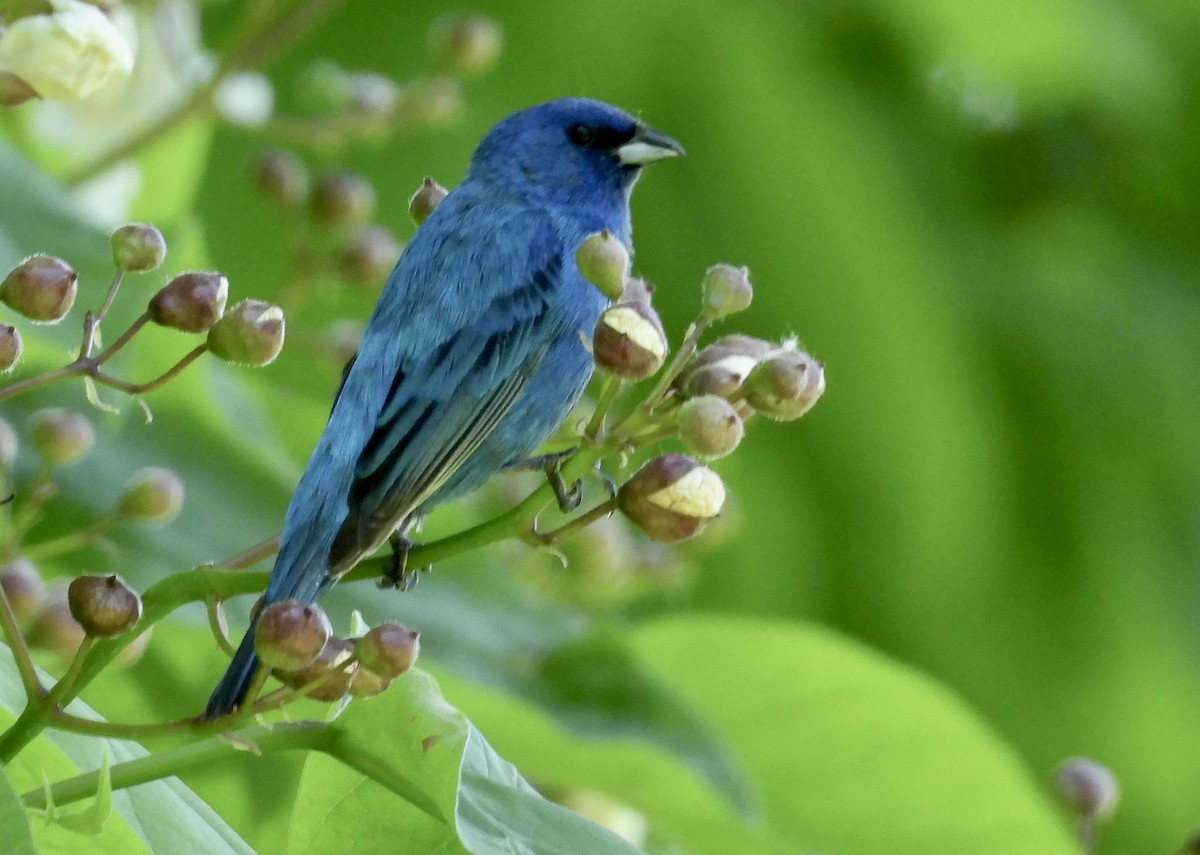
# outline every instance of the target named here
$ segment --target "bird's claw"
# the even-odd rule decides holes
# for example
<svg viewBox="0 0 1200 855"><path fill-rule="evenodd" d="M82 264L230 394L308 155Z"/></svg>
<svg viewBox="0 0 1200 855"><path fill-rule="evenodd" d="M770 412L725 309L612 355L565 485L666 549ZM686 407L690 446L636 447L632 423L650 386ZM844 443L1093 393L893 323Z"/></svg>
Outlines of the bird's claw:
<svg viewBox="0 0 1200 855"><path fill-rule="evenodd" d="M431 571L432 565L415 568L408 568L408 553L415 544L402 534L394 533L389 537L389 543L391 547L391 560L376 584L382 589L398 590L402 592L410 590L416 585L421 573Z"/></svg>

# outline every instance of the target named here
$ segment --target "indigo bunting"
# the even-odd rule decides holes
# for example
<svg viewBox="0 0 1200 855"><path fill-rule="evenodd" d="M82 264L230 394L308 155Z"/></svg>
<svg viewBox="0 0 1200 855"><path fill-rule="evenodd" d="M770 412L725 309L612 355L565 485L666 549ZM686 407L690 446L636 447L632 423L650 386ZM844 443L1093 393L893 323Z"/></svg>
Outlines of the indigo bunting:
<svg viewBox="0 0 1200 855"><path fill-rule="evenodd" d="M614 107L591 99L565 98L529 108L499 121L477 147L466 175L417 230L391 274L344 375L328 421L288 506L276 562L256 615L267 605L293 598L309 604L364 557L400 535L434 506L477 488L499 470L532 454L566 418L592 374L592 360L585 344L608 301L577 269L575 251L586 235L606 228L630 248L629 196L643 164L684 153L678 142ZM209 701L203 717L212 719L235 710L244 700L257 666L253 622Z"/></svg>

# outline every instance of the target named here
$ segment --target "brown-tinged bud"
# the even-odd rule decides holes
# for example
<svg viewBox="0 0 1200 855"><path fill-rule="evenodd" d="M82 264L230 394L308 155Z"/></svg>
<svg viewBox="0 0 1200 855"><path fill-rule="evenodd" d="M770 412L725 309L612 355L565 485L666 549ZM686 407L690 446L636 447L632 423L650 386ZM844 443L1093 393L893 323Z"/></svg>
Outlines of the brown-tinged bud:
<svg viewBox="0 0 1200 855"><path fill-rule="evenodd" d="M37 323L53 323L62 319L71 309L77 293L77 273L64 261L56 257L36 253L11 270L0 285L0 300L19 313Z"/></svg>
<svg viewBox="0 0 1200 855"><path fill-rule="evenodd" d="M413 665L419 654L419 633L394 623L385 623L373 628L354 643L354 656L364 668L388 680L398 677Z"/></svg>
<svg viewBox="0 0 1200 855"><path fill-rule="evenodd" d="M85 631L73 616L66 600L65 592L59 590L50 594L44 606L34 620L27 635L28 642L36 648L45 649L54 652L65 659L73 657L85 638Z"/></svg>
<svg viewBox="0 0 1200 855"><path fill-rule="evenodd" d="M317 681L322 681L307 691L307 697L320 701L337 701L349 692L354 675L358 668L358 663L351 661L353 646L347 641L332 635L314 660L305 667L276 674L284 684L294 689L306 688Z"/></svg>
<svg viewBox="0 0 1200 855"><path fill-rule="evenodd" d="M467 12L449 14L436 20L430 28L430 48L437 66L452 74L469 75L481 74L493 66L502 51L503 43L503 32L498 23L491 18L478 13Z"/></svg>
<svg viewBox="0 0 1200 855"><path fill-rule="evenodd" d="M271 149L262 153L255 162L253 169L253 176L256 187L269 199L287 207L299 205L307 198L309 186L309 174L302 160L293 152L280 149Z"/></svg>
<svg viewBox="0 0 1200 855"><path fill-rule="evenodd" d="M63 408L52 407L34 411L29 420L32 444L38 453L48 464L61 465L75 461L89 452L94 444L94 430L89 420L79 412Z"/></svg>
<svg viewBox="0 0 1200 855"><path fill-rule="evenodd" d="M593 284L610 300L621 298L629 265L629 252L623 243L608 230L604 230L588 235L577 248L575 259L579 270L583 277Z"/></svg>
<svg viewBox="0 0 1200 855"><path fill-rule="evenodd" d="M14 368L23 352L23 344L21 336L18 330L11 326L0 324L0 374L7 374Z"/></svg>
<svg viewBox="0 0 1200 855"><path fill-rule="evenodd" d="M657 314L649 303L620 303L607 309L601 315L594 330L592 342L594 361L599 368L624 379L636 381L652 376L662 367L667 351L666 337Z"/></svg>
<svg viewBox="0 0 1200 855"><path fill-rule="evenodd" d="M15 463L19 450L19 440L16 432L10 423L0 416L0 469L9 470Z"/></svg>
<svg viewBox="0 0 1200 855"><path fill-rule="evenodd" d="M746 400L758 412L773 420L790 421L800 417L813 406L826 389L823 365L812 357L789 344L769 356L757 365L742 384Z"/></svg>
<svg viewBox="0 0 1200 855"><path fill-rule="evenodd" d="M339 271L346 280L356 285L369 286L381 286L401 255L402 247L387 228L379 225L369 225L358 230L341 251L338 259Z"/></svg>
<svg viewBox="0 0 1200 855"><path fill-rule="evenodd" d="M308 667L315 662L332 635L332 629L327 616L321 608L291 599L269 605L258 616L255 627L255 649L260 660L269 667L289 672Z"/></svg>
<svg viewBox="0 0 1200 855"><path fill-rule="evenodd" d="M142 604L139 596L116 574L103 575L84 575L73 580L68 587L68 604L72 615L88 635L101 638L119 635L131 629L142 614Z"/></svg>
<svg viewBox="0 0 1200 855"><path fill-rule="evenodd" d="M1105 766L1090 758L1076 757L1065 761L1059 766L1055 781L1055 788L1064 805L1077 816L1095 819L1105 819L1116 809L1120 796L1118 783L1112 772Z"/></svg>
<svg viewBox="0 0 1200 855"><path fill-rule="evenodd" d="M157 268L164 260L167 250L166 241L159 229L150 224L132 223L119 228L112 233L111 238L114 262L118 268L130 272L145 272Z"/></svg>
<svg viewBox="0 0 1200 855"><path fill-rule="evenodd" d="M695 535L720 512L725 498L724 484L716 473L682 454L666 454L648 461L618 492L619 509L655 541L666 542L684 540Z"/></svg>
<svg viewBox="0 0 1200 855"><path fill-rule="evenodd" d="M9 72L0 71L0 106L8 107L16 106L39 97L38 93L23 79Z"/></svg>
<svg viewBox="0 0 1200 855"><path fill-rule="evenodd" d="M708 269L702 281L703 313L708 320L716 320L744 310L749 307L753 296L753 290L750 283L748 267L737 268L727 264L718 264Z"/></svg>
<svg viewBox="0 0 1200 855"><path fill-rule="evenodd" d="M223 315L209 332L207 340L208 347L213 354L226 361L257 367L268 365L274 360L282 348L285 335L285 321L282 309L275 305L254 299L248 299L239 303Z"/></svg>
<svg viewBox="0 0 1200 855"><path fill-rule="evenodd" d="M426 176L423 180L422 184L409 200L408 209L411 217L417 225L422 224L448 194L448 190L437 182L432 177Z"/></svg>
<svg viewBox="0 0 1200 855"><path fill-rule="evenodd" d="M702 349L689 363L677 383L685 395L691 397L710 394L730 398L738 392L745 379L758 362L774 350L774 345L764 340L738 334L723 337Z"/></svg>
<svg viewBox="0 0 1200 855"><path fill-rule="evenodd" d="M738 412L725 398L714 395L703 395L686 401L680 408L678 417L681 436L692 451L704 458L719 458L727 455L735 449L743 438L744 430L743 422Z"/></svg>
<svg viewBox="0 0 1200 855"><path fill-rule="evenodd" d="M173 470L157 467L147 467L134 475L118 503L116 513L121 516L156 523L165 523L175 518L181 510L184 498L184 487L180 478Z"/></svg>
<svg viewBox="0 0 1200 855"><path fill-rule="evenodd" d="M340 170L322 176L314 188L309 207L316 218L324 222L334 224L346 224L366 222L374 212L376 203L374 187L363 175L347 170Z"/></svg>
<svg viewBox="0 0 1200 855"><path fill-rule="evenodd" d="M16 556L0 565L0 586L19 624L27 625L40 611L46 598L46 589L34 562L23 556Z"/></svg>
<svg viewBox="0 0 1200 855"><path fill-rule="evenodd" d="M208 332L223 315L228 297L228 279L219 272L204 272L194 271L180 274L173 278L151 298L147 311L152 321L159 325L191 333Z"/></svg>
<svg viewBox="0 0 1200 855"><path fill-rule="evenodd" d="M356 667L352 673L349 688L351 696L357 698L367 698L379 695L388 687L390 681L363 667Z"/></svg>

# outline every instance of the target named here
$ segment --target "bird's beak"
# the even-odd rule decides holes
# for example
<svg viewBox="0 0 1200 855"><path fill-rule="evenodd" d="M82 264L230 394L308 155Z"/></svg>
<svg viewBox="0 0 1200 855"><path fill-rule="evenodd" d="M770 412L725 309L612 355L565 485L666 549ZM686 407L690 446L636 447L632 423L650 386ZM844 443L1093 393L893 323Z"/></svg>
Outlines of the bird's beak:
<svg viewBox="0 0 1200 855"><path fill-rule="evenodd" d="M639 166L667 158L685 155L685 150L676 140L649 126L640 124L633 138L616 149L617 158L621 164L629 166Z"/></svg>

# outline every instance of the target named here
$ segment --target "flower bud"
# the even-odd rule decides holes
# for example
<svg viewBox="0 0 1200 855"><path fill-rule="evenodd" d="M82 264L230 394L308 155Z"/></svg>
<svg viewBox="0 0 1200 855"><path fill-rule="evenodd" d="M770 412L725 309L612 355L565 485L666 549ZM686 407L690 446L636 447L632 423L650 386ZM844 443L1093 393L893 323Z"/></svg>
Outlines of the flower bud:
<svg viewBox="0 0 1200 855"><path fill-rule="evenodd" d="M153 296L147 310L152 321L159 325L191 333L208 332L223 315L228 297L228 279L220 272L187 272L175 276Z"/></svg>
<svg viewBox="0 0 1200 855"><path fill-rule="evenodd" d="M135 474L118 502L116 513L121 516L157 523L165 523L175 518L182 507L184 492L182 481L174 471L157 467L148 467Z"/></svg>
<svg viewBox="0 0 1200 855"><path fill-rule="evenodd" d="M272 118L275 106L275 92L270 80L262 72L246 71L230 74L221 81L213 96L213 106L219 116L233 125L246 128L260 128Z"/></svg>
<svg viewBox="0 0 1200 855"><path fill-rule="evenodd" d="M352 644L335 636L331 636L311 663L301 668L285 671L276 675L284 684L294 689L303 689L320 679L320 683L307 691L307 697L320 701L337 701L349 692L355 673L359 667L357 662L351 662Z"/></svg>
<svg viewBox="0 0 1200 855"><path fill-rule="evenodd" d="M293 671L313 664L331 637L332 629L327 616L319 606L305 604L293 599L270 604L259 614L255 626L255 650L261 661L269 667L285 671Z"/></svg>
<svg viewBox="0 0 1200 855"><path fill-rule="evenodd" d="M349 689L351 696L357 698L367 698L379 695L388 687L390 681L363 667L357 667L352 671Z"/></svg>
<svg viewBox="0 0 1200 855"><path fill-rule="evenodd" d="M7 107L16 106L31 100L38 98L38 93L25 81L21 78L8 72L0 71L0 106Z"/></svg>
<svg viewBox="0 0 1200 855"><path fill-rule="evenodd" d="M654 290L654 285L643 278L637 277L626 277L622 285L619 303L638 303L651 304Z"/></svg>
<svg viewBox="0 0 1200 855"><path fill-rule="evenodd" d="M366 286L380 286L394 267L403 249L387 228L377 225L369 225L359 230L342 250L338 257L339 270L344 278L354 284Z"/></svg>
<svg viewBox="0 0 1200 855"><path fill-rule="evenodd" d="M702 349L689 363L677 383L687 397L711 394L731 398L737 393L746 377L758 362L774 350L774 346L766 340L736 334L723 337Z"/></svg>
<svg viewBox="0 0 1200 855"><path fill-rule="evenodd" d="M332 224L360 223L369 219L375 211L375 192L371 183L360 174L346 170L341 170L321 176L315 187L310 202L311 212L321 221Z"/></svg>
<svg viewBox="0 0 1200 855"><path fill-rule="evenodd" d="M118 268L131 272L145 272L157 268L165 258L167 247L165 239L159 229L150 224L134 223L120 227L112 233L111 239L114 262Z"/></svg>
<svg viewBox="0 0 1200 855"><path fill-rule="evenodd" d="M1059 767L1055 782L1057 792L1064 805L1077 816L1098 819L1107 818L1115 810L1120 798L1119 788L1115 776L1107 767L1089 758L1075 757L1064 761Z"/></svg>
<svg viewBox="0 0 1200 855"><path fill-rule="evenodd" d="M629 265L629 253L624 244L608 230L604 229L588 236L583 240L576 251L575 260L581 274L611 300L621 298L625 280Z"/></svg>
<svg viewBox="0 0 1200 855"><path fill-rule="evenodd" d="M73 580L68 587L68 603L71 614L89 636L104 638L119 635L133 627L141 616L142 604L139 596L116 574L103 575L84 575Z"/></svg>
<svg viewBox="0 0 1200 855"><path fill-rule="evenodd" d="M789 421L800 417L812 407L825 391L824 367L811 356L786 345L758 364L743 383L743 392L747 402L763 415L774 420Z"/></svg>
<svg viewBox="0 0 1200 855"><path fill-rule="evenodd" d="M0 300L22 315L37 323L53 323L62 319L71 309L77 293L77 274L64 260L49 255L35 254L14 268L0 284Z"/></svg>
<svg viewBox="0 0 1200 855"><path fill-rule="evenodd" d="M0 374L9 373L15 366L22 354L23 344L21 336L18 330L11 326L0 324Z"/></svg>
<svg viewBox="0 0 1200 855"><path fill-rule="evenodd" d="M727 264L718 264L708 269L702 281L703 314L711 321L745 310L751 303L753 292L749 279L749 272L747 267L737 268Z"/></svg>
<svg viewBox="0 0 1200 855"><path fill-rule="evenodd" d="M75 461L89 452L94 444L94 432L90 421L79 412L62 408L52 407L35 411L29 418L32 444L39 455L50 465L61 465Z"/></svg>
<svg viewBox="0 0 1200 855"><path fill-rule="evenodd" d="M364 668L388 680L398 677L413 665L419 654L419 633L394 623L385 623L373 628L354 643L354 656Z"/></svg>
<svg viewBox="0 0 1200 855"><path fill-rule="evenodd" d="M409 205L408 209L411 217L417 225L422 224L448 194L447 189L435 181L432 177L426 176L418 189L409 200Z"/></svg>
<svg viewBox="0 0 1200 855"><path fill-rule="evenodd" d="M399 97L399 88L393 80L383 75L372 73L355 73L348 76L345 82L351 108L360 114L374 117L389 118L395 110Z"/></svg>
<svg viewBox="0 0 1200 855"><path fill-rule="evenodd" d="M716 473L682 454L666 454L648 461L618 492L619 509L655 541L666 542L684 540L695 535L720 512L725 498L724 484Z"/></svg>
<svg viewBox="0 0 1200 855"><path fill-rule="evenodd" d="M15 463L19 448L19 440L16 432L7 420L0 416L0 469L10 470Z"/></svg>
<svg viewBox="0 0 1200 855"><path fill-rule="evenodd" d="M309 185L309 175L301 159L291 151L275 149L262 152L254 166L253 173L255 183L260 192L273 201L289 207L300 204L307 198Z"/></svg>
<svg viewBox="0 0 1200 855"><path fill-rule="evenodd" d="M658 315L648 303L621 303L606 309L601 315L594 330L592 343L594 360L599 368L624 379L637 381L651 376L661 368L667 352L667 342Z"/></svg>
<svg viewBox="0 0 1200 855"><path fill-rule="evenodd" d="M459 118L464 109L464 98L461 85L455 80L448 78L433 78L412 82L402 91L397 113L401 116L406 127L432 129L445 126Z"/></svg>
<svg viewBox="0 0 1200 855"><path fill-rule="evenodd" d="M687 400L679 410L679 425L682 438L692 451L705 458L718 458L728 455L739 445L744 433L743 422L738 412L725 398L713 395L705 395Z"/></svg>
<svg viewBox="0 0 1200 855"><path fill-rule="evenodd" d="M0 31L0 69L21 79L41 97L49 99L81 99L93 94L111 81L127 77L133 68L133 54L116 27L100 10L79 0L53 0L51 13L19 18Z"/></svg>
<svg viewBox="0 0 1200 855"><path fill-rule="evenodd" d="M66 601L65 593L60 589L48 595L47 601L34 620L26 637L31 646L52 651L65 659L73 657L85 638L85 632L73 615Z"/></svg>
<svg viewBox="0 0 1200 855"><path fill-rule="evenodd" d="M24 556L16 556L0 565L0 586L19 624L26 625L36 616L43 606L46 596L46 588L34 563Z"/></svg>
<svg viewBox="0 0 1200 855"><path fill-rule="evenodd" d="M503 34L498 22L481 14L468 12L447 15L435 21L430 30L430 47L437 66L452 74L475 75L483 73L493 65L499 56L503 45Z"/></svg>
<svg viewBox="0 0 1200 855"><path fill-rule="evenodd" d="M285 335L285 321L282 308L256 299L247 299L239 303L221 317L208 333L207 344L212 353L225 361L259 367L271 364L282 348Z"/></svg>

